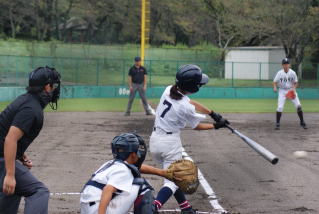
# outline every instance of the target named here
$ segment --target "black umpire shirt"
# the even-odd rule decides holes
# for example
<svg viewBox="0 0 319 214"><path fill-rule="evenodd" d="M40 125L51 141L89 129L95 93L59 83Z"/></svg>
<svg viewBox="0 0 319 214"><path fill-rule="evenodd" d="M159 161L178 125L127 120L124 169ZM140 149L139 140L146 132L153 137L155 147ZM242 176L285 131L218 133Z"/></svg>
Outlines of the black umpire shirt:
<svg viewBox="0 0 319 214"><path fill-rule="evenodd" d="M132 78L132 82L136 84L142 84L144 81L144 75L147 75L147 72L145 68L146 67L140 66L138 69L135 65L131 67L129 71L129 76L133 77Z"/></svg>
<svg viewBox="0 0 319 214"><path fill-rule="evenodd" d="M17 152L16 159L20 159L28 147L37 136L42 128L43 124L43 108L40 103L40 98L36 95L27 93L20 96L9 105L0 115L0 157L4 157L4 142L9 130L12 125L22 130L24 134L21 139L17 143Z"/></svg>

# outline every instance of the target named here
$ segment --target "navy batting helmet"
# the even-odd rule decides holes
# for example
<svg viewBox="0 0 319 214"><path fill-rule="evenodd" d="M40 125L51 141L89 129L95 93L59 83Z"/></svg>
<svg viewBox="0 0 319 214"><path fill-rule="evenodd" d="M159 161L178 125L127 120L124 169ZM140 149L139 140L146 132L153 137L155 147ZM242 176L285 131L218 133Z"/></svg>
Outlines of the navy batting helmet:
<svg viewBox="0 0 319 214"><path fill-rule="evenodd" d="M138 166L136 167L140 168L145 158L147 151L147 149L144 140L138 135L134 133L124 133L114 138L111 143L112 153L115 159L126 160L130 154L130 153L135 152L139 158L138 162L133 165Z"/></svg>
<svg viewBox="0 0 319 214"><path fill-rule="evenodd" d="M196 93L202 85L205 85L208 81L209 79L207 75L202 73L201 68L196 65L191 64L187 64L187 65L180 66L176 74L176 83L178 87L179 88L184 91L191 93Z"/></svg>

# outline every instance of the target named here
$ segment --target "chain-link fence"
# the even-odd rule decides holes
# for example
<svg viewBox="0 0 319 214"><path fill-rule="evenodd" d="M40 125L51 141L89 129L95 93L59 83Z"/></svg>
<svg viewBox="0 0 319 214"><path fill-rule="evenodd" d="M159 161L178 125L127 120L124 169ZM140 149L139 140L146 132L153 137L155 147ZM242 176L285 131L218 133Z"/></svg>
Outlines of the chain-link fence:
<svg viewBox="0 0 319 214"><path fill-rule="evenodd" d="M1 55L29 56L36 57L40 56L43 57L58 57L65 58L63 57L88 58L103 58L111 59L109 58L124 59L132 59L136 56L140 56L140 46L135 44L118 45L114 44L110 45L77 44L76 43L46 42L9 41L0 40ZM162 60L166 59L183 60L207 61L212 60L217 60L220 58L221 52L218 48L210 47L204 49L198 48L178 47L168 46L166 47L149 47L145 49L146 56L151 56L151 59Z"/></svg>
<svg viewBox="0 0 319 214"><path fill-rule="evenodd" d="M131 60L125 59L93 58L52 57L11 56L0 56L0 86L27 86L27 74L37 67L46 65L54 67L61 73L64 85L127 85L128 70L135 63ZM145 66L148 72L148 82L149 86L161 86L173 84L175 79L175 73L180 65L192 63L199 65L202 69L211 79L208 85L219 87L271 87L274 76L277 71L281 69L281 65L277 63L254 63L232 62L210 61L180 60L145 60ZM299 77L300 87L319 87L319 64L303 64L301 71L297 72Z"/></svg>

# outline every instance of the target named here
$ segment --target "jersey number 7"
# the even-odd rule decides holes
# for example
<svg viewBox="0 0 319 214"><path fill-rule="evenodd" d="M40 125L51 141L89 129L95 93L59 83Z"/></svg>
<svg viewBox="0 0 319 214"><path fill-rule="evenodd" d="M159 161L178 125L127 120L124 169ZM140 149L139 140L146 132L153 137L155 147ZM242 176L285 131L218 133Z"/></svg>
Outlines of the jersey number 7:
<svg viewBox="0 0 319 214"><path fill-rule="evenodd" d="M160 117L164 118L164 117L168 111L169 111L172 106L172 104L166 100L164 100L163 105L167 105L167 106L164 110L160 116Z"/></svg>

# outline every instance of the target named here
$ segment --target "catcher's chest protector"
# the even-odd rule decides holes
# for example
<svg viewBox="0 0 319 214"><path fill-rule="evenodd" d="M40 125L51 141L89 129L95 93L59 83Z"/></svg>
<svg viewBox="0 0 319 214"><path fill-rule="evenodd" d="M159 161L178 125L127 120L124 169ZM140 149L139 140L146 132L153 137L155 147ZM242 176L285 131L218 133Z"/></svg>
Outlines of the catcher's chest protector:
<svg viewBox="0 0 319 214"><path fill-rule="evenodd" d="M84 189L86 185L90 185L98 188L102 190L105 186L105 184L100 183L92 180L92 179L96 174L105 170L110 167L116 162L120 162L124 164L130 169L132 174L134 178L134 179L139 178L140 178L140 173L137 167L133 165L127 163L119 159L116 159L111 162L107 164L102 168L91 176L91 178L86 184L83 188L81 192L83 192Z"/></svg>
<svg viewBox="0 0 319 214"><path fill-rule="evenodd" d="M140 185L140 189L137 197L134 203L134 214L152 214L155 212L154 199L154 191L150 184L143 178L135 178L133 182L134 185Z"/></svg>

